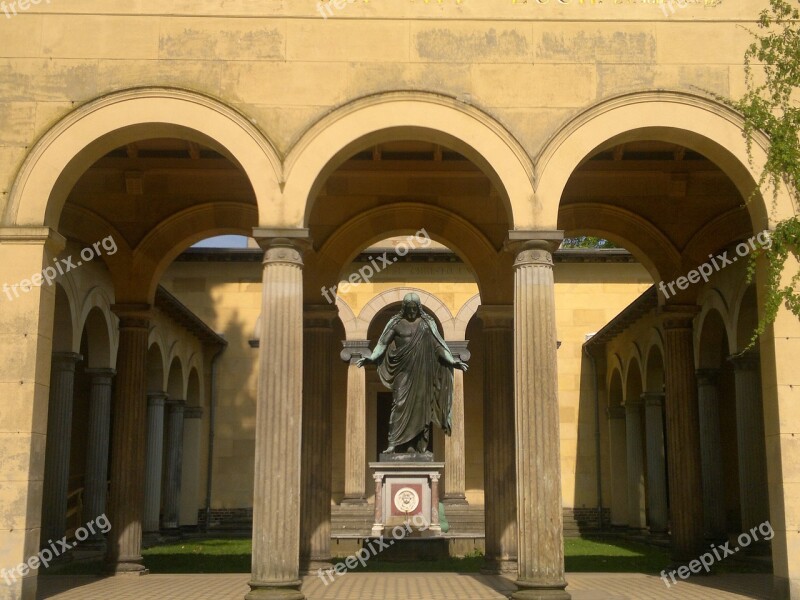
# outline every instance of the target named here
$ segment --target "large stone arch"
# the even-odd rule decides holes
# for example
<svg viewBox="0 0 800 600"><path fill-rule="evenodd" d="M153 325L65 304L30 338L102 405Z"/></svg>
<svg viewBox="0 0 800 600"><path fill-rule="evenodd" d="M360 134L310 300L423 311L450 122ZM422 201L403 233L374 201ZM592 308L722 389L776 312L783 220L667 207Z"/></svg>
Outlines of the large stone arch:
<svg viewBox="0 0 800 600"><path fill-rule="evenodd" d="M52 128L38 141L26 158L15 180L2 219L3 226L31 226L44 225L57 228L60 213L68 195L80 176L97 160L111 150L143 138L162 137L175 137L203 144L223 154L242 169L252 185L262 220L268 212L280 212L280 181L281 165L278 155L264 135L244 116L218 101L194 92L160 87L132 89L114 93L85 104L71 113Z"/></svg>
<svg viewBox="0 0 800 600"><path fill-rule="evenodd" d="M459 255L475 277L480 293L487 303L506 304L510 302L512 291L511 280L499 276L501 267L511 268L511 257L498 252L480 230L464 219L442 208L415 203L381 206L360 214L340 227L321 247L316 258L320 267L319 274L336 273L338 277L364 247L390 236L413 233L409 224L424 223L428 234L434 240L442 243ZM309 295L318 293L317 281L304 280ZM500 264L503 259L506 263Z"/></svg>
<svg viewBox="0 0 800 600"><path fill-rule="evenodd" d="M500 194L508 215L509 229L532 229L537 222L533 191L532 166L529 157L517 140L495 120L480 110L448 97L432 93L405 91L373 95L352 102L327 115L310 128L291 150L285 162L286 180L283 211L270 216L276 219L270 226L297 228L307 227L317 193L327 177L347 159L361 149L389 140L414 139L438 143L460 152L480 168L491 180Z"/></svg>
<svg viewBox="0 0 800 600"><path fill-rule="evenodd" d="M765 161L765 139L759 137L753 147L753 167L751 167L742 133L742 117L726 106L704 97L685 93L664 91L649 91L627 94L606 100L584 111L561 128L548 142L536 160L536 199L541 211L536 224L541 229L556 229L559 206L565 186L575 169L591 154L604 148L635 140L652 139L677 143L703 154L728 175L743 197L748 199L756 187L757 175ZM775 211L769 211L762 197L755 197L747 204L754 231L759 231L778 220L793 215L795 211L788 193L781 189Z"/></svg>

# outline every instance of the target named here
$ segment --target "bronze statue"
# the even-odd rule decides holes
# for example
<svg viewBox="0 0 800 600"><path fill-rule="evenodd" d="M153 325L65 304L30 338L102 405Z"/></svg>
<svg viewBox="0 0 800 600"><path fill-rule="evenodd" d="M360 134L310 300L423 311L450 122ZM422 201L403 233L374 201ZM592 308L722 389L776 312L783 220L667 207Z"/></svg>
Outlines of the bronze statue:
<svg viewBox="0 0 800 600"><path fill-rule="evenodd" d="M356 364L359 368L366 364L377 364L380 378L384 386L393 391L388 447L383 454L408 451L426 455L432 423L442 428L446 434L450 436L453 389L453 367L466 372L468 365L462 361L454 358L438 330L434 319L423 310L418 294L410 293L404 297L401 311L390 319L381 335L377 345L370 356L359 359ZM395 347L386 352L392 341Z"/></svg>

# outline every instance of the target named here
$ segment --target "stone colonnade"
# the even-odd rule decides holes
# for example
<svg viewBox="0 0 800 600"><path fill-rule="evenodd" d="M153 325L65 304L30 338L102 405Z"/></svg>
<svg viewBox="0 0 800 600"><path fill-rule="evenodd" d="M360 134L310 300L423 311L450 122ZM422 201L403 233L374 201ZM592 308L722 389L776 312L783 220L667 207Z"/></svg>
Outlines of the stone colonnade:
<svg viewBox="0 0 800 600"><path fill-rule="evenodd" d="M316 505L304 488L309 484L302 472L329 466L330 431L320 422L329 409L329 365L321 349L330 348L330 315L315 314L303 345L303 231L260 236L260 242L265 249L256 426L256 450L252 576L248 600L267 598L300 599L300 557L310 564L329 559L329 548L316 533L330 529L329 506ZM505 408L492 437L510 427L517 444L509 444L510 435L501 439L493 464L508 479L509 471L515 475L517 511L506 497L487 517L502 513L506 519L496 537L502 542L504 535L516 537L519 598L570 598L565 592L556 361L555 309L552 252L560 236L549 234L541 241L519 240L516 245L514 316L513 330L510 306L501 311L484 311L492 333L490 359L499 369L488 378L487 391L500 393ZM358 449L364 447L364 379L354 363L369 350L364 340L346 342L341 358L349 363L347 419L351 434L346 451L345 503L363 504L365 496L364 460ZM316 410L303 409L303 373L307 376L306 385L314 389ZM458 471L448 488L457 495L461 491ZM317 495L329 503L330 481ZM300 507L305 515L314 515L309 524L301 526ZM449 451L457 456L461 440L455 439ZM513 559L512 543L508 540L507 557ZM313 430L318 439L302 441ZM467 349L453 348L463 358ZM515 377L515 388L510 388L510 375Z"/></svg>

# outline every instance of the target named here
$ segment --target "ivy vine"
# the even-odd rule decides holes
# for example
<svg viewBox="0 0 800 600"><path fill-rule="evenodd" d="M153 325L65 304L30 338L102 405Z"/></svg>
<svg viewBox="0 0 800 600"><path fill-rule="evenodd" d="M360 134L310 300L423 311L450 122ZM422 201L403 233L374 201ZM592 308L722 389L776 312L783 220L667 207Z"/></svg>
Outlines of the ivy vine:
<svg viewBox="0 0 800 600"><path fill-rule="evenodd" d="M759 30L751 32L754 39L746 51L744 59L746 91L742 99L727 102L744 116L743 132L751 167L754 163L752 151L755 137L762 133L767 135L766 161L760 176L754 195L760 190L771 189L773 194L772 210L776 211L778 191L783 185L787 188L796 209L800 184L800 105L797 100L800 81L800 0L770 0L769 7L761 12L757 24ZM778 222L771 234L772 244L768 247L761 247L750 255L747 273L747 283L754 281L757 262L763 255L766 269L764 310L747 348L752 348L761 334L774 322L782 304L800 319L800 294L797 290L800 279L800 269L793 275L787 284L782 283L784 268L791 254L797 260L800 249L800 220L795 216Z"/></svg>

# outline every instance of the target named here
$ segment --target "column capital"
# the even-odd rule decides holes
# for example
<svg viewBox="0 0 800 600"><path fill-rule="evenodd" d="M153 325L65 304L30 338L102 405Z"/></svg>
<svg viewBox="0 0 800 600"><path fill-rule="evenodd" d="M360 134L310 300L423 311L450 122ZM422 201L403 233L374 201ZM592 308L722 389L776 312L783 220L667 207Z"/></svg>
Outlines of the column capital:
<svg viewBox="0 0 800 600"><path fill-rule="evenodd" d="M696 370L696 374L697 380L699 385L716 385L718 378L720 374L721 370L717 368L702 368Z"/></svg>
<svg viewBox="0 0 800 600"><path fill-rule="evenodd" d="M252 236L261 247L265 250L271 245L275 239L288 240L302 244L310 239L309 233L309 229L305 228L274 228L254 227Z"/></svg>
<svg viewBox="0 0 800 600"><path fill-rule="evenodd" d="M334 322L338 317L338 308L334 305L304 305L303 310L304 329L332 330Z"/></svg>
<svg viewBox="0 0 800 600"><path fill-rule="evenodd" d="M645 392L640 395L642 401L644 402L645 406L663 406L665 399L665 392Z"/></svg>
<svg viewBox="0 0 800 600"><path fill-rule="evenodd" d="M186 406L186 401L182 399L177 399L169 398L165 401L168 412L180 412L184 410Z"/></svg>
<svg viewBox="0 0 800 600"><path fill-rule="evenodd" d="M105 378L112 379L116 374L116 370L112 368L86 368L84 371L86 374L99 379Z"/></svg>
<svg viewBox="0 0 800 600"><path fill-rule="evenodd" d="M62 251L66 246L66 238L53 228L45 226L40 227L34 226L17 226L13 227L0 227L0 241L4 244L42 244L51 253L56 254Z"/></svg>
<svg viewBox="0 0 800 600"><path fill-rule="evenodd" d="M259 228L253 228L253 237L265 253L264 263L271 262L291 262L286 259L293 252L299 254L298 262L302 266L302 255L313 247L308 229L287 229Z"/></svg>
<svg viewBox="0 0 800 600"><path fill-rule="evenodd" d="M644 403L644 393L639 396L634 395L626 398L623 407L626 409L631 408L629 409L640 408Z"/></svg>
<svg viewBox="0 0 800 600"><path fill-rule="evenodd" d="M149 331L150 323L152 316L152 306L147 303L125 303L121 304L112 304L111 310L119 319L119 329L144 329Z"/></svg>
<svg viewBox="0 0 800 600"><path fill-rule="evenodd" d="M147 400L148 406L164 406L169 396L166 392L160 391L153 392L147 392Z"/></svg>
<svg viewBox="0 0 800 600"><path fill-rule="evenodd" d="M53 352L52 357L52 368L61 371L74 371L77 363L84 359L81 354L72 352Z"/></svg>
<svg viewBox="0 0 800 600"><path fill-rule="evenodd" d="M453 357L464 362L468 362L471 356L471 354L467 347L469 342L468 340L457 340L453 341L445 341Z"/></svg>
<svg viewBox="0 0 800 600"><path fill-rule="evenodd" d="M669 304L659 308L659 313L662 318L664 329L692 329L695 316L700 312L700 307L696 305L673 305Z"/></svg>
<svg viewBox="0 0 800 600"><path fill-rule="evenodd" d="M197 406L187 406L184 410L184 419L201 419L204 413L203 407Z"/></svg>
<svg viewBox="0 0 800 600"><path fill-rule="evenodd" d="M526 230L511 230L504 244L504 250L513 253L516 258L514 266L535 265L552 267L553 262L552 255L559 247L564 238L564 232L559 230L544 231Z"/></svg>
<svg viewBox="0 0 800 600"><path fill-rule="evenodd" d="M756 351L748 351L743 353L731 355L727 359L733 366L736 371L754 371L760 369L760 354Z"/></svg>
<svg viewBox="0 0 800 600"><path fill-rule="evenodd" d="M353 364L359 359L366 356L370 356L371 352L369 348L369 340L342 340L343 349L340 354L340 358L344 361Z"/></svg>
<svg viewBox="0 0 800 600"><path fill-rule="evenodd" d="M275 264L293 265L302 268L303 266L303 254L305 250L302 244L295 240L290 240L286 238L272 238L265 249L263 263L265 266Z"/></svg>
<svg viewBox="0 0 800 600"><path fill-rule="evenodd" d="M476 312L476 317L482 322L484 330L491 329L499 329L508 330L513 329L514 309L513 305L480 305Z"/></svg>
<svg viewBox="0 0 800 600"><path fill-rule="evenodd" d="M625 410L624 406L620 405L614 405L607 408L607 412L608 418L613 419L625 419Z"/></svg>

